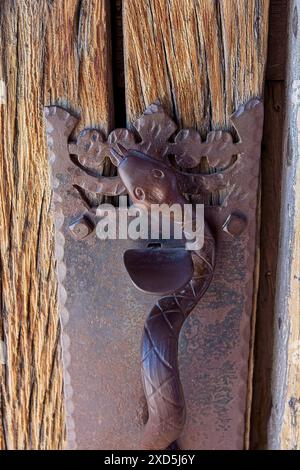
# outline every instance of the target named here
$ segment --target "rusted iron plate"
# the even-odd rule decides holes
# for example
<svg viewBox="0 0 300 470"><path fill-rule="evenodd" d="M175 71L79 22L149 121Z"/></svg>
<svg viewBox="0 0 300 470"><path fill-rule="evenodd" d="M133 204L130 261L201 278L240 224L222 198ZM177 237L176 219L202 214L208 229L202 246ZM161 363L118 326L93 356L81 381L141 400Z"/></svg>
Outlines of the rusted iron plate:
<svg viewBox="0 0 300 470"><path fill-rule="evenodd" d="M74 143L67 141L77 121L66 111L55 106L46 109L47 129L54 193L57 259L61 316L64 327L63 335L68 438L69 447L110 449L164 448L163 435L155 442L153 436L155 425L140 439L148 415L140 374L140 344L145 324L150 327L151 311L156 304L167 313L179 296L168 297L167 305L156 296L143 294L133 286L123 263L124 252L128 249L147 248L147 241L132 242L124 240L100 241L95 235L95 193L113 195L131 193L131 183L120 170L120 176L112 178L101 177L98 173L106 155L121 169L118 152L122 147L142 152L166 165L168 155L174 155L178 166L174 170L179 190L196 201L201 201L221 190L223 204L206 208L206 218L213 235L205 249L208 256L212 254L212 246L216 245L216 262L212 279L206 294L202 296L212 277L207 272L205 290L189 294L190 284L185 287L183 297L185 317L193 309L183 328L179 344L179 364L187 411L187 419L178 441L181 449L239 449L243 447L249 344L250 318L252 305L254 258L256 243L256 215L260 149L263 115L262 103L254 99L232 116L232 121L240 138L236 143L227 132L210 133L204 143L195 131L181 130L172 141L176 126L157 103L149 107L135 126L140 138L136 139L134 133L126 130L115 130L106 142L97 131L85 130ZM148 383L153 366L158 367L152 352L142 364L149 409L161 406L168 396L156 397ZM217 170L209 175L190 174L204 155ZM176 363L177 344L167 352ZM170 393L181 385L178 376ZM184 407L177 419L184 421ZM183 398L178 396L180 407L184 406ZM159 336L163 323L156 327ZM164 249L173 244L166 241Z"/></svg>

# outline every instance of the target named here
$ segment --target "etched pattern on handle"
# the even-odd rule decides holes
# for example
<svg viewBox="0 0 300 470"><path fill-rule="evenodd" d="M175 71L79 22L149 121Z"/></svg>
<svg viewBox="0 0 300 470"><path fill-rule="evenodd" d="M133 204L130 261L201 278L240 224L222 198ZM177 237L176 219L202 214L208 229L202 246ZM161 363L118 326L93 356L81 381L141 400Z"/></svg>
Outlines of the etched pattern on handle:
<svg viewBox="0 0 300 470"><path fill-rule="evenodd" d="M178 360L178 340L181 329L186 319L204 294L212 279L215 260L215 242L207 226L205 232L205 240L203 249L192 253L194 268L194 274L189 283L179 292L161 298L151 311L145 323L142 345L142 373L145 395L147 400L149 417L142 438L141 447L146 450L163 450L168 448L181 434L185 421L185 402L179 375Z"/></svg>

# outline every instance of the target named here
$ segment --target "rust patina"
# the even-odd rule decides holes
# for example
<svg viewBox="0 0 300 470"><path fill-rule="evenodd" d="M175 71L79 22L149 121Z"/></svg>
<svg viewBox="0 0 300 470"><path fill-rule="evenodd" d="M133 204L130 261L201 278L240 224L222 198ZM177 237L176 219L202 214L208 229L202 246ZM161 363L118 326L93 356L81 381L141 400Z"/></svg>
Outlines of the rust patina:
<svg viewBox="0 0 300 470"><path fill-rule="evenodd" d="M175 123L168 117L159 103L152 104L135 124L133 131L117 128L106 141L98 131L88 129L81 132L75 142L69 138L78 120L58 106L46 107L47 134L52 171L60 309L64 332L63 338L68 439L69 447L113 449L165 449L177 442L181 449L243 448L250 329L256 237L256 215L260 151L263 117L263 104L255 98L238 110L231 119L238 136L235 142L230 133L223 131L210 132L203 143L199 133L193 130L177 131ZM148 209L152 203L183 204L206 202L204 244L201 250L189 252L173 240L160 240L157 245L141 241L135 242L126 240L100 241L95 234L99 197L124 195ZM110 177L101 176L104 160L107 156L117 168L117 175ZM139 338L142 338L142 389L138 373ZM208 160L212 172L203 174L198 171L203 156Z"/></svg>

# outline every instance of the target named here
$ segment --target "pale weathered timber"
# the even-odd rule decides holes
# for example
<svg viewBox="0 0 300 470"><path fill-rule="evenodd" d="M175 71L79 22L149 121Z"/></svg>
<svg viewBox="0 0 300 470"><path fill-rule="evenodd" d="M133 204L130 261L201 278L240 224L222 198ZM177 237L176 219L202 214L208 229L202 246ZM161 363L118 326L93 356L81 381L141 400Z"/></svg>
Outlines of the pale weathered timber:
<svg viewBox="0 0 300 470"><path fill-rule="evenodd" d="M292 0L289 6L289 16L288 29L289 39L288 50L286 112L286 124L284 128L284 152L282 182L282 201L280 231L280 243L277 274L275 308L274 335L274 346L272 370L272 403L268 425L268 447L274 449L287 450L300 448L300 344L300 275L300 157L300 22L300 0Z"/></svg>
<svg viewBox="0 0 300 470"><path fill-rule="evenodd" d="M110 33L109 2L105 0L14 0L2 0L0 12L0 77L1 89L7 89L0 102L0 267L1 271L0 288L0 339L7 349L5 365L0 365L0 448L15 449L57 449L63 447L65 422L63 399L63 386L60 344L60 330L56 306L57 286L54 265L54 252L48 171L43 114L43 107L47 104L64 104L82 114L82 126L97 126L105 132L111 127L113 115L110 57Z"/></svg>
<svg viewBox="0 0 300 470"><path fill-rule="evenodd" d="M124 0L124 28L127 112L129 122L140 114L148 103L159 98L176 117L180 125L185 127L192 126L207 131L211 126L228 125L229 116L241 103L254 96L262 96L266 55L269 0L227 0L223 2L207 0L153 0L146 2Z"/></svg>
<svg viewBox="0 0 300 470"><path fill-rule="evenodd" d="M261 177L261 225L260 248L260 270L255 333L255 343L251 432L251 449L268 449L268 424L272 403L271 387L273 350L274 346L274 307L276 288L276 277L279 235L281 196L281 176L283 156L283 136L285 89L284 81L268 81L265 88L265 120L262 150Z"/></svg>
<svg viewBox="0 0 300 470"><path fill-rule="evenodd" d="M212 128L229 125L229 115L242 103L254 96L261 96L263 91L268 25L268 13L269 1L237 1L185 0L151 0L147 2L141 2L137 0L124 0L124 36L127 119L129 125L153 100L159 99L176 118L180 126L190 126L200 129L204 134ZM250 368L248 410L250 410L251 394L251 366ZM248 446L249 423L245 433L245 445Z"/></svg>
<svg viewBox="0 0 300 470"><path fill-rule="evenodd" d="M280 227L281 183L283 156L283 135L285 108L285 88L287 44L288 1L271 0L270 4L268 52L265 92L265 121L262 151L261 178L261 225L260 248L260 271L256 321L253 390L251 429L251 449L267 449L269 444L268 427L272 404L272 392L271 388L274 341L274 306L276 290L276 276Z"/></svg>

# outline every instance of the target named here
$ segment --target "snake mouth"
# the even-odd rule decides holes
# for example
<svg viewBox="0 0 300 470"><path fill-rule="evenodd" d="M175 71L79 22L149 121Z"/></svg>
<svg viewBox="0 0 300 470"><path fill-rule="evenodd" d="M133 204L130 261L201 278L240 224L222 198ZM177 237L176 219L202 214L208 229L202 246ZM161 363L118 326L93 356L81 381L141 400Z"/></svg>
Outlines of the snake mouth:
<svg viewBox="0 0 300 470"><path fill-rule="evenodd" d="M177 291L183 288L192 278L194 269L191 253L183 248L156 248L151 247L144 249L135 249L127 250L124 254L124 264L129 275L134 285L140 290L146 293L161 295L166 295Z"/></svg>

